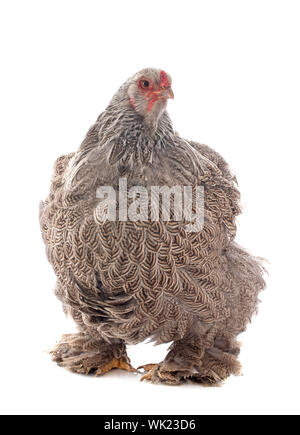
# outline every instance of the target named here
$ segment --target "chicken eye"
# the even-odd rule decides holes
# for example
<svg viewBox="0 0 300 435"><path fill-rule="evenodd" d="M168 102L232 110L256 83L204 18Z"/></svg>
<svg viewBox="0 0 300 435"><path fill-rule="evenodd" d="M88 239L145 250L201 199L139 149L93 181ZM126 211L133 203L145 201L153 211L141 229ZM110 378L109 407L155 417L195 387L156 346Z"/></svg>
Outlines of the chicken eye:
<svg viewBox="0 0 300 435"><path fill-rule="evenodd" d="M148 88L150 85L150 84L148 80L141 80L140 82L140 86L144 89Z"/></svg>

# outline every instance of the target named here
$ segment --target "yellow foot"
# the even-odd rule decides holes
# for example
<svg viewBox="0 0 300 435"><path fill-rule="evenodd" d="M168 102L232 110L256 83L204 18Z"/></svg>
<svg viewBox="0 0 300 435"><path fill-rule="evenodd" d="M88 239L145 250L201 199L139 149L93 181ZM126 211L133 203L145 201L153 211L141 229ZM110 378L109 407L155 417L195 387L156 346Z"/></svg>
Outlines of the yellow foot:
<svg viewBox="0 0 300 435"><path fill-rule="evenodd" d="M143 369L146 373L142 376L140 380L141 382L145 380L151 380L151 376L152 376L150 373L153 368L156 367L157 364L145 364L147 365L143 365L139 367L138 366L138 370Z"/></svg>
<svg viewBox="0 0 300 435"><path fill-rule="evenodd" d="M95 373L95 376L101 376L110 371L114 369L118 369L125 370L131 372L137 372L137 370L132 367L126 360L122 358L123 359L114 359L104 366L103 367L99 367Z"/></svg>
<svg viewBox="0 0 300 435"><path fill-rule="evenodd" d="M59 365L76 373L86 375L93 374L97 376L103 375L113 369L120 369L132 372L138 372L130 365L130 361L126 354L125 346L123 343L115 344L107 343L100 339L99 340L91 338L79 333L80 334L65 335L52 352L52 359Z"/></svg>

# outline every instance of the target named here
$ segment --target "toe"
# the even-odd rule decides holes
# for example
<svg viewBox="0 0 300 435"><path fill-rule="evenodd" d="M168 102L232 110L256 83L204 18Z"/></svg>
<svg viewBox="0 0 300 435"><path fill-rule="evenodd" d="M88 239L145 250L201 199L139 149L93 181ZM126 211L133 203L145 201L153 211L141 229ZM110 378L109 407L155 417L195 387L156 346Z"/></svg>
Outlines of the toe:
<svg viewBox="0 0 300 435"><path fill-rule="evenodd" d="M95 373L95 376L101 376L110 371L114 369L118 369L125 370L129 372L136 372L136 368L135 370L124 358L120 359L114 359L107 364L102 367L98 367Z"/></svg>
<svg viewBox="0 0 300 435"><path fill-rule="evenodd" d="M120 359L122 360L119 360L119 367L116 367L122 370L125 370L129 372L136 373L137 371L134 367L130 366L132 365L124 359Z"/></svg>
<svg viewBox="0 0 300 435"><path fill-rule="evenodd" d="M153 369L156 365L157 364L147 364L145 365L139 366L137 370L143 369L146 372L148 372Z"/></svg>

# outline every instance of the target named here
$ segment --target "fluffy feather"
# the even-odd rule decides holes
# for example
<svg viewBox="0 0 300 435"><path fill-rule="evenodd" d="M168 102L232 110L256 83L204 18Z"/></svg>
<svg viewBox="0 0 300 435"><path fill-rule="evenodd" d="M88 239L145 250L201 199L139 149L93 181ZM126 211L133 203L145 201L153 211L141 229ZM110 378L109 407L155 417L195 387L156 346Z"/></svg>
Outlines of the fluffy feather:
<svg viewBox="0 0 300 435"><path fill-rule="evenodd" d="M148 77L158 85L171 86L171 80L166 73L153 69L146 69L136 74L123 85L89 131L77 152L59 158L55 164L50 194L41 208L40 222L49 260L57 276L56 296L62 301L65 311L72 315L80 330L80 343L85 340L85 345L80 347L71 340L64 340L53 353L57 362L81 373L99 370L101 357L109 345L114 349L119 348L127 362L125 344L135 344L150 338L158 343L174 342L164 362L153 366L144 378L152 381L176 384L188 378L198 382L219 382L232 373L237 375L240 367L237 359L239 348L236 338L246 327L257 307L259 292L264 288L263 269L259 262L234 242L236 230L235 219L240 212L239 195L235 179L223 158L208 146L182 139L173 129L164 100L155 102L150 114L146 109L148 101L143 101L136 84L141 77ZM205 191L205 224L202 232L192 233L185 231L183 223L174 220L154 222L100 222L94 215L99 200L95 197L98 186L111 185L118 191L119 177L127 177L128 188L135 185L144 186L204 185ZM86 353L91 340L99 346L87 357Z"/></svg>

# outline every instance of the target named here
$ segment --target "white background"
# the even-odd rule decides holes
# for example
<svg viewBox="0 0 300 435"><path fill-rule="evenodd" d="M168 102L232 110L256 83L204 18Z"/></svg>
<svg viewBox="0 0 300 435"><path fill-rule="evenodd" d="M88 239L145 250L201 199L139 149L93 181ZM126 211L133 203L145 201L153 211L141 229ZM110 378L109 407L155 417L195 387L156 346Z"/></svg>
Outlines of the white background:
<svg viewBox="0 0 300 435"><path fill-rule="evenodd" d="M299 273L299 225L300 65L299 56L300 34L300 1L253 0L201 1L150 0L146 1L9 0L0 2L1 79L0 83L1 155L1 274L0 413L192 414L299 413L299 310L300 296ZM75 331L74 325L65 319L59 303L52 293L56 277L46 259L38 222L38 202L47 195L54 160L60 155L77 149L88 129L122 83L138 70L150 66L163 68L172 75L175 98L168 107L176 128L184 137L209 144L224 156L237 174L245 213L239 218L238 241L252 252L269 260L268 289L263 293L259 314L241 338L244 344L241 357L244 377L230 379L222 388L204 388L194 385L167 387L138 382L138 376L115 371L102 378L81 377L67 372L51 362L47 352L63 333ZM157 362L164 357L166 346L143 345L128 349L134 365Z"/></svg>

